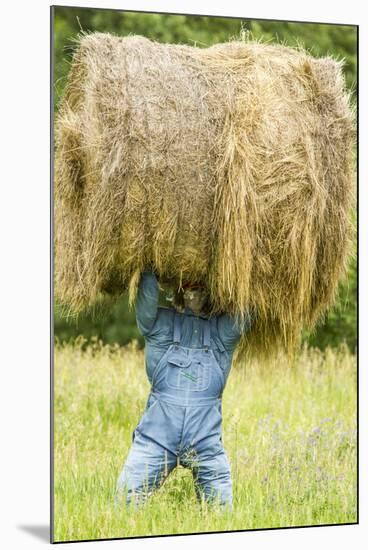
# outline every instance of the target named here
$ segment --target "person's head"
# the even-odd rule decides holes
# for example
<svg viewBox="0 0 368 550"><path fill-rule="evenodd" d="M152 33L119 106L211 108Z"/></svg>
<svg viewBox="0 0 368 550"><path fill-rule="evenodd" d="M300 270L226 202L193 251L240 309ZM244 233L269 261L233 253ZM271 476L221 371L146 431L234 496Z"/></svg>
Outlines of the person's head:
<svg viewBox="0 0 368 550"><path fill-rule="evenodd" d="M188 308L192 311L197 315L201 313L205 313L204 309L208 301L208 293L206 289L202 286L198 284L183 284L183 304L185 308Z"/></svg>

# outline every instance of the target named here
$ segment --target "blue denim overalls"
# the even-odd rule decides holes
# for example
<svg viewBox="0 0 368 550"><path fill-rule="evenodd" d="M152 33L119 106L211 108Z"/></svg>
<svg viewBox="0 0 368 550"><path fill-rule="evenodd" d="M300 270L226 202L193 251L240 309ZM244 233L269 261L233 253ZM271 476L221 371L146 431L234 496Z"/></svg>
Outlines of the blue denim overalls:
<svg viewBox="0 0 368 550"><path fill-rule="evenodd" d="M232 505L232 487L229 463L222 444L221 431L222 420L221 399L231 365L232 354L241 335L227 315L209 319L196 316L189 310L179 314L172 308L157 308L158 286L153 274L144 273L141 278L137 302L137 322L146 339L146 371L152 386L143 415L133 434L133 443L117 483L116 505L123 493L128 504L133 498L138 502L143 502L152 491L159 487L171 471L179 464L192 470L197 499L218 500L220 504Z"/></svg>

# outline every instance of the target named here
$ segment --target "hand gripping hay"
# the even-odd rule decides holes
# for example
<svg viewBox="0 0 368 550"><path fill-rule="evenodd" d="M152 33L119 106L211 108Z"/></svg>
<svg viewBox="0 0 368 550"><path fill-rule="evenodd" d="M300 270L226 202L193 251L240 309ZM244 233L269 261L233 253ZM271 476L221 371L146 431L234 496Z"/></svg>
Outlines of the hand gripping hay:
<svg viewBox="0 0 368 550"><path fill-rule="evenodd" d="M257 322L246 343L259 351L272 351L280 344L292 351L303 326L312 328L333 301L338 282L346 267L351 236L353 118L341 71L341 63L329 58L315 59L303 51L282 46L235 40L203 49L182 45L160 44L139 36L120 37L98 33L83 36L74 56L62 104L56 120L55 195L55 281L57 298L76 312L94 303L102 292L118 293L128 288L133 298L141 270L152 269L178 287L183 280L201 282L209 287L214 312L225 311L242 316L249 307L257 312Z"/></svg>

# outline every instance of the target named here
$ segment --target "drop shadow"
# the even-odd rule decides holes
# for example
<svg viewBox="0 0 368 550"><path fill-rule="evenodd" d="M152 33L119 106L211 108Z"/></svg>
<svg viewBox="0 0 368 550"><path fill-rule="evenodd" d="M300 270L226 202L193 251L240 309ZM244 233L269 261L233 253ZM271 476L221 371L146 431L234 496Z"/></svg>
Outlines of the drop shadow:
<svg viewBox="0 0 368 550"><path fill-rule="evenodd" d="M24 531L45 542L49 543L50 541L50 526L48 525L17 525L17 528Z"/></svg>

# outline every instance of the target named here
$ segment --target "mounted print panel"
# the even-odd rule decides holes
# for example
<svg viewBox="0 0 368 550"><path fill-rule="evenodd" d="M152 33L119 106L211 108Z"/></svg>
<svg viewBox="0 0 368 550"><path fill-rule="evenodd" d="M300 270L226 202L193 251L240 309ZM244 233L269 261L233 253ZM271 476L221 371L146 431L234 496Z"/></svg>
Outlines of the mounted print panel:
<svg viewBox="0 0 368 550"><path fill-rule="evenodd" d="M54 349L52 371L52 542L85 541L357 523L357 292L356 187L357 27L353 25L205 16L54 6L52 10L53 128L53 213Z"/></svg>

